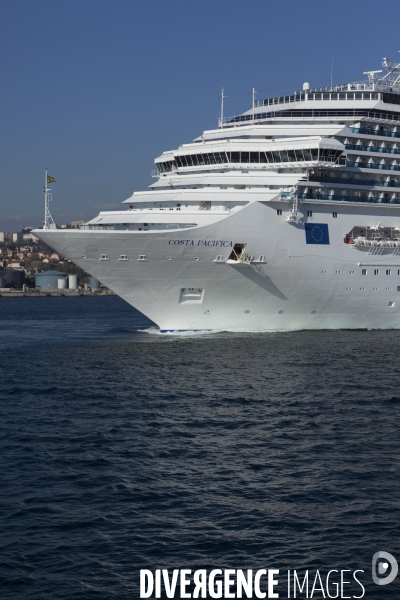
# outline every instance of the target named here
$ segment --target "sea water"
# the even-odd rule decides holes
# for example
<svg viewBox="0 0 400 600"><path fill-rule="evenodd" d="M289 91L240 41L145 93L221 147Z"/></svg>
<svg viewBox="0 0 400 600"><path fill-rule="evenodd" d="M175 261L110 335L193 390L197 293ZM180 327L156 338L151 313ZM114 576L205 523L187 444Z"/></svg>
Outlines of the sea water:
<svg viewBox="0 0 400 600"><path fill-rule="evenodd" d="M0 384L1 530L0 594L3 599L139 599L139 569L293 569L326 572L332 569L361 569L366 598L399 598L399 578L387 587L371 583L372 554L382 549L400 557L400 331L311 331L268 333L223 332L201 335L160 335L146 318L117 297L1 298L0 306L1 380ZM286 589L279 587L280 597L287 597Z"/></svg>

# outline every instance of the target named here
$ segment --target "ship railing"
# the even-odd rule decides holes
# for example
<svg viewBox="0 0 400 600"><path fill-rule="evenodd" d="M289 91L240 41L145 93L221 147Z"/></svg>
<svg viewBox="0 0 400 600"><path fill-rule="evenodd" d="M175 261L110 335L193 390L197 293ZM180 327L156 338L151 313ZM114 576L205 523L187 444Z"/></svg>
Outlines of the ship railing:
<svg viewBox="0 0 400 600"><path fill-rule="evenodd" d="M307 90L296 91L291 95L269 98L256 101L254 106L259 107L270 105L296 102L306 100L308 94L321 93L355 92L370 91L375 91L377 89L373 83L367 82L356 82L333 86L318 87Z"/></svg>
<svg viewBox="0 0 400 600"><path fill-rule="evenodd" d="M391 170L400 171L400 166L398 165L387 165L379 163L370 163L355 161L349 161L348 159L347 164L348 167L363 168L367 168L381 170Z"/></svg>
<svg viewBox="0 0 400 600"><path fill-rule="evenodd" d="M83 225L85 226L81 226L80 229L91 230L114 230L116 226L112 225Z"/></svg>
<svg viewBox="0 0 400 600"><path fill-rule="evenodd" d="M342 119L347 117L356 119L357 118L370 121L390 123L397 124L400 120L400 115L390 115L386 113L375 113L374 111L362 109L349 109L351 110L329 108L325 109L317 108L309 108L301 110L295 109L292 111L280 107L275 111L260 113L255 113L254 116L250 113L244 115L240 115L232 117L224 117L222 122L223 126L235 126L244 124L249 125L252 121L256 122L268 119L280 120L284 121L293 118L301 118L314 119L330 117L336 117ZM221 125L221 118L218 123Z"/></svg>
<svg viewBox="0 0 400 600"><path fill-rule="evenodd" d="M358 185L373 187L400 187L400 183L394 180L384 181L379 181L372 178L370 179L348 178L341 178L331 177L317 176L309 175L309 181L316 182L325 183L333 183L353 185L357 186Z"/></svg>
<svg viewBox="0 0 400 600"><path fill-rule="evenodd" d="M370 203L374 203L393 204L400 205L400 198L382 198L362 196L338 195L332 194L310 193L300 194L299 198L303 200L313 200L332 201L355 202Z"/></svg>
<svg viewBox="0 0 400 600"><path fill-rule="evenodd" d="M389 137L393 137L400 138L400 131L386 131L379 129L375 129L365 128L363 127L359 128L349 127L350 131L353 133L357 133L361 134L378 136Z"/></svg>
<svg viewBox="0 0 400 600"><path fill-rule="evenodd" d="M345 144L345 148L351 150L356 150L366 152L364 151L372 152L381 153L400 154L400 148L393 148L373 146L369 146L353 144Z"/></svg>

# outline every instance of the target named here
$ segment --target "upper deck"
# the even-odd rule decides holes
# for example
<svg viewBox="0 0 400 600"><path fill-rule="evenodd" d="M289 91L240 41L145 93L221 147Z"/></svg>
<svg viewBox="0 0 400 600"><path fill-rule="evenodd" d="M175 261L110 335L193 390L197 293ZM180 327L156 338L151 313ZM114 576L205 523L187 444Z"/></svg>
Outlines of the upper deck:
<svg viewBox="0 0 400 600"><path fill-rule="evenodd" d="M354 117L369 117L373 119L394 122L400 121L400 63L396 64L385 58L382 64L387 72L382 78L377 75L383 71L371 71L363 73L369 76L367 81L349 83L311 89L308 83L303 84L303 90L295 92L291 95L256 100L253 92L253 105L251 109L237 116L229 117L222 117L219 121L219 128L235 127L252 122L259 123L268 119L316 118L337 117L349 118Z"/></svg>

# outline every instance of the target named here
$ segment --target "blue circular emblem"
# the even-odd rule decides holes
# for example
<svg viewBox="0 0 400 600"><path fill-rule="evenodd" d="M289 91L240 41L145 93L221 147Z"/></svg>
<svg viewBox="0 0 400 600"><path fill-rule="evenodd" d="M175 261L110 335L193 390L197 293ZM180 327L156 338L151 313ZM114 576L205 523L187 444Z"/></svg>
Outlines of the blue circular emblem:
<svg viewBox="0 0 400 600"><path fill-rule="evenodd" d="M324 235L323 229L318 225L314 225L310 233L313 240L314 241L317 243L319 243L323 241Z"/></svg>

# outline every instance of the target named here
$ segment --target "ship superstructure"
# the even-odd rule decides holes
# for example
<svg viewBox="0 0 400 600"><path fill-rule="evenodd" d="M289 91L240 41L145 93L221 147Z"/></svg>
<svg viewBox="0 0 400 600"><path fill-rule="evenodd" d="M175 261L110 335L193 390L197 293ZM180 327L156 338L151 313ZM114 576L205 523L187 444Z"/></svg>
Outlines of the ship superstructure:
<svg viewBox="0 0 400 600"><path fill-rule="evenodd" d="M136 192L125 202L126 210L102 212L81 230L37 230L35 234L84 269L158 324L162 331L218 329L384 328L400 327L400 65L384 59L385 76L381 71L369 71L367 81L313 90L307 83L293 95L254 101L250 110L236 117L222 117L216 130L206 131L192 142L156 157L155 181L148 191Z"/></svg>

